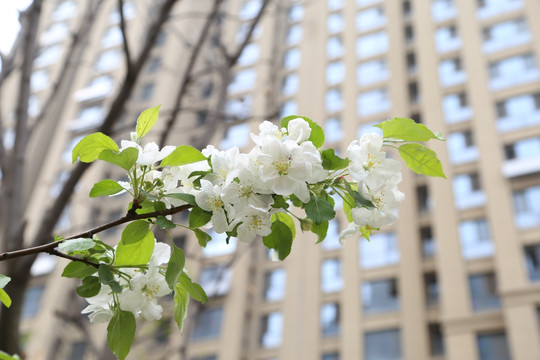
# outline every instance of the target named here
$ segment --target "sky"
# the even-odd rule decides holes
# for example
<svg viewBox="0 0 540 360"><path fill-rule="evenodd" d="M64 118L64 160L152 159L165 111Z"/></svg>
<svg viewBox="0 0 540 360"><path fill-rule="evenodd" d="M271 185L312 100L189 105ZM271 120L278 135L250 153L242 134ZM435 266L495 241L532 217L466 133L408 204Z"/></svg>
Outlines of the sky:
<svg viewBox="0 0 540 360"><path fill-rule="evenodd" d="M31 2L31 0L0 0L0 51L3 53L8 53L18 32L20 27L18 19L18 10L24 10Z"/></svg>

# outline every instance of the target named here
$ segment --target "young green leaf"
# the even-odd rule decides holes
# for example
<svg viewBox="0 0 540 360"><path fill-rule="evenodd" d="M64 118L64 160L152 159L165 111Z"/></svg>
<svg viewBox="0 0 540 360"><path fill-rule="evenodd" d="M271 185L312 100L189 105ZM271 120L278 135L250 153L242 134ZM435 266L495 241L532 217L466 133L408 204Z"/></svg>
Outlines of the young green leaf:
<svg viewBox="0 0 540 360"><path fill-rule="evenodd" d="M320 243L326 238L328 230L329 225L329 221L325 221L319 224L313 224L311 231L315 234L317 235L317 239L316 244Z"/></svg>
<svg viewBox="0 0 540 360"><path fill-rule="evenodd" d="M144 237L136 242L130 242L128 243L123 240L124 235L117 247L115 264L121 266L147 264L151 257L155 246L155 241L154 234L149 230L145 230Z"/></svg>
<svg viewBox="0 0 540 360"><path fill-rule="evenodd" d="M427 141L431 139L444 140L440 133L435 134L425 126L422 124L417 123L412 119L396 117L391 120L384 121L376 126L382 129L384 138L390 140L394 139L406 141Z"/></svg>
<svg viewBox="0 0 540 360"><path fill-rule="evenodd" d="M101 284L110 286L113 291L119 293L123 290L122 289L118 283L114 278L114 276L110 269L107 265L103 264L101 264L98 269L98 277L99 281Z"/></svg>
<svg viewBox="0 0 540 360"><path fill-rule="evenodd" d="M113 151L109 149L104 150L98 155L98 159L109 162L110 163L116 165L125 170L128 171L134 166L138 158L139 150L134 147L129 147L118 153Z"/></svg>
<svg viewBox="0 0 540 360"><path fill-rule="evenodd" d="M311 129L311 134L308 140L312 142L316 148L321 147L324 143L325 139L324 132L321 126L314 122L314 121L307 117L294 115L290 115L285 117L281 119L280 124L281 128L286 128L289 122L294 119L301 118L306 121L309 125Z"/></svg>
<svg viewBox="0 0 540 360"><path fill-rule="evenodd" d="M135 336L136 325L136 321L133 313L128 311L123 311L119 309L116 309L111 320L107 328L107 342L114 355L121 360L125 359L129 352Z"/></svg>
<svg viewBox="0 0 540 360"><path fill-rule="evenodd" d="M138 220L133 222L132 222L126 226L122 233L121 237L121 241L125 244L132 244L138 242L146 236L149 230L149 223L144 220Z"/></svg>
<svg viewBox="0 0 540 360"><path fill-rule="evenodd" d="M11 298L3 288L8 284L11 279L11 278L4 275L0 274L0 303L4 304L8 309L11 306L12 302Z"/></svg>
<svg viewBox="0 0 540 360"><path fill-rule="evenodd" d="M334 149L327 149L322 152L322 165L324 169L329 170L340 170L345 168L349 165L350 161L349 159L343 159L337 156Z"/></svg>
<svg viewBox="0 0 540 360"><path fill-rule="evenodd" d="M94 276L88 276L82 280L82 285L76 288L76 293L80 296L86 298L96 296L99 292L101 288L101 283L100 283L98 278Z"/></svg>
<svg viewBox="0 0 540 360"><path fill-rule="evenodd" d="M96 245L95 241L89 238L77 238L73 239L65 240L58 245L59 249L69 254L76 251L82 251L87 250L92 248Z"/></svg>
<svg viewBox="0 0 540 360"><path fill-rule="evenodd" d="M435 177L439 177L446 178L442 168L442 165L434 151L420 144L414 143L410 144L405 144L399 147L398 149L401 156L410 169L417 173Z"/></svg>
<svg viewBox="0 0 540 360"><path fill-rule="evenodd" d="M0 274L0 289L4 288L11 280L11 278L2 274Z"/></svg>
<svg viewBox="0 0 540 360"><path fill-rule="evenodd" d="M182 145L177 147L174 151L162 160L160 166L179 166L193 163L205 160L207 159L200 151L195 148L191 146L186 145Z"/></svg>
<svg viewBox="0 0 540 360"><path fill-rule="evenodd" d="M188 292L179 284L175 287L174 296L174 303L175 301L174 310L174 314L175 320L180 331L183 332L183 326L188 312L189 296Z"/></svg>
<svg viewBox="0 0 540 360"><path fill-rule="evenodd" d="M171 290L174 290L185 265L185 258L184 251L173 244L172 249L170 260L169 260L165 276L165 278Z"/></svg>
<svg viewBox="0 0 540 360"><path fill-rule="evenodd" d="M88 135L81 140L74 148L72 152L72 162L74 163L80 157L81 162L90 163L97 159L100 153L104 150L109 149L118 152L119 149L116 143L111 138L104 134L100 132L96 132Z"/></svg>
<svg viewBox="0 0 540 360"><path fill-rule="evenodd" d="M274 249L278 254L280 260L284 260L289 254L292 246L293 238L291 230L288 225L281 221L277 220L272 223L271 228L271 233L263 238L263 242L266 247L270 249Z"/></svg>
<svg viewBox="0 0 540 360"><path fill-rule="evenodd" d="M115 181L110 179L106 179L94 184L91 190L89 196L93 198L95 197L113 195L125 190L122 186Z"/></svg>
<svg viewBox="0 0 540 360"><path fill-rule="evenodd" d="M273 215L272 216L271 220L275 222L276 219L286 224L289 228L291 231L293 241L294 240L296 236L296 229L295 224L291 216L286 213L277 213Z"/></svg>
<svg viewBox="0 0 540 360"><path fill-rule="evenodd" d="M199 302L204 303L208 302L207 296L205 292L199 284L193 282L184 271L179 278L179 285L183 287L191 296L195 300Z"/></svg>
<svg viewBox="0 0 540 360"><path fill-rule="evenodd" d="M203 231L197 228L191 230L195 231L194 232L198 240L199 245L202 247L206 247L207 243L212 240L212 237L210 235Z"/></svg>
<svg viewBox="0 0 540 360"><path fill-rule="evenodd" d="M274 199L273 197L274 202L272 206L274 208L279 208L288 209L289 207L289 205L282 195L274 195Z"/></svg>
<svg viewBox="0 0 540 360"><path fill-rule="evenodd" d="M189 204L189 205L196 206L197 206L194 195L185 193L167 193L169 194L164 194L164 197L168 197L177 199L182 200Z"/></svg>
<svg viewBox="0 0 540 360"><path fill-rule="evenodd" d="M327 200L317 196L311 195L310 201L308 203L304 203L302 206L306 212L306 214L309 218L313 220L315 224L319 224L323 222L335 218L335 212L331 203Z"/></svg>
<svg viewBox="0 0 540 360"><path fill-rule="evenodd" d="M206 224L211 220L212 214L213 213L203 210L199 207L195 207L190 211L188 223L190 228L198 228L205 225Z"/></svg>
<svg viewBox="0 0 540 360"><path fill-rule="evenodd" d="M21 360L21 358L17 355L12 356L5 352L0 350L0 360Z"/></svg>
<svg viewBox="0 0 540 360"><path fill-rule="evenodd" d="M357 186L354 182L353 185L356 189L353 189L348 181L343 181L343 183L345 187L347 192L351 197L354 201L356 207L360 207L373 208L375 207L373 203L367 199L363 198L357 190Z"/></svg>
<svg viewBox="0 0 540 360"><path fill-rule="evenodd" d="M165 217L166 216L159 216L157 217L156 222L158 226L162 229L172 229L176 227L176 225L170 220Z"/></svg>
<svg viewBox="0 0 540 360"><path fill-rule="evenodd" d="M343 207L343 211L346 216L349 223L353 222L352 212L352 208L356 207L355 201L352 196L348 193L344 193Z"/></svg>
<svg viewBox="0 0 540 360"><path fill-rule="evenodd" d="M98 269L95 267L82 262L76 261L72 261L65 267L61 276L69 278L76 278L83 279L95 273Z"/></svg>
<svg viewBox="0 0 540 360"><path fill-rule="evenodd" d="M156 107L145 110L140 114L137 120L136 131L138 139L142 139L143 136L146 135L155 124L159 116L159 110L161 105L156 106Z"/></svg>

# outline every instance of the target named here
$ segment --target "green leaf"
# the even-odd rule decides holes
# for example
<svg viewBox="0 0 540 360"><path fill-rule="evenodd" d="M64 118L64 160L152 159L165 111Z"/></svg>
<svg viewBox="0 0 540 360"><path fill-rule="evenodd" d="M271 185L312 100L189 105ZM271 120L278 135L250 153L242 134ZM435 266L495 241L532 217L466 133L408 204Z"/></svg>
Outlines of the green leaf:
<svg viewBox="0 0 540 360"><path fill-rule="evenodd" d="M182 332L185 319L186 319L188 311L189 299L189 295L187 291L179 284L175 287L174 298L175 303L174 308L174 314L175 320L180 331Z"/></svg>
<svg viewBox="0 0 540 360"><path fill-rule="evenodd" d="M0 288L0 303L4 304L8 309L11 305L12 301L10 297L7 293L3 288Z"/></svg>
<svg viewBox="0 0 540 360"><path fill-rule="evenodd" d="M154 234L149 230L145 230L144 237L136 242L127 243L123 240L118 244L116 252L116 259L115 264L121 266L147 264L151 257L155 246L155 241ZM122 239L125 238L122 234Z"/></svg>
<svg viewBox="0 0 540 360"><path fill-rule="evenodd" d="M285 117L281 119L280 124L281 128L287 128L288 123L292 120L297 118L301 118L305 120L309 125L311 129L311 133L308 140L312 142L316 148L321 147L324 143L325 139L324 132L321 126L314 122L314 121L307 117L294 115L290 115Z"/></svg>
<svg viewBox="0 0 540 360"><path fill-rule="evenodd" d="M119 149L116 143L111 138L104 134L100 132L96 132L88 135L83 138L74 148L72 154L72 162L74 163L80 157L81 162L90 163L97 159L100 153L104 150L109 149L118 152Z"/></svg>
<svg viewBox="0 0 540 360"><path fill-rule="evenodd" d="M87 250L93 248L96 244L92 239L88 238L77 238L73 239L65 240L57 246L59 249L67 253L71 253L77 251L82 251Z"/></svg>
<svg viewBox="0 0 540 360"><path fill-rule="evenodd" d="M280 260L284 260L289 254L292 246L293 238L291 230L288 225L281 221L277 220L272 223L271 228L271 233L263 238L263 242L266 247L270 249L274 249L278 254Z"/></svg>
<svg viewBox="0 0 540 360"><path fill-rule="evenodd" d="M123 290L122 289L119 284L114 278L114 276L110 269L107 265L103 264L101 264L98 269L98 277L99 281L101 284L110 286L113 291L119 293Z"/></svg>
<svg viewBox="0 0 540 360"><path fill-rule="evenodd" d="M157 211L165 211L167 208L165 203L161 201L155 201L154 204L154 210Z"/></svg>
<svg viewBox="0 0 540 360"><path fill-rule="evenodd" d="M136 325L136 321L133 313L128 311L123 311L119 309L116 309L111 320L107 328L107 342L114 355L121 360L125 359L129 352L135 336Z"/></svg>
<svg viewBox="0 0 540 360"><path fill-rule="evenodd" d="M346 168L349 165L350 161L349 159L343 159L337 156L334 149L327 149L322 152L322 165L324 169L329 170L338 170Z"/></svg>
<svg viewBox="0 0 540 360"><path fill-rule="evenodd" d="M146 236L149 230L149 223L144 220L138 220L128 224L122 233L121 237L121 241L125 244L132 244L138 242Z"/></svg>
<svg viewBox="0 0 540 360"><path fill-rule="evenodd" d="M146 135L155 124L159 116L159 110L161 105L156 106L156 107L145 110L140 114L137 120L136 131L138 139L142 139L143 136Z"/></svg>
<svg viewBox="0 0 540 360"><path fill-rule="evenodd" d="M346 216L349 223L353 223L352 210L353 206L355 205L355 201L351 195L347 193L344 194L343 207L343 211Z"/></svg>
<svg viewBox="0 0 540 360"><path fill-rule="evenodd" d="M193 228L198 228L205 225L211 220L212 214L213 213L203 210L199 207L195 207L190 211L188 223L190 228L195 229Z"/></svg>
<svg viewBox="0 0 540 360"><path fill-rule="evenodd" d="M198 284L193 282L185 272L182 272L179 278L179 285L183 287L191 296L194 299L199 302L204 303L209 302L206 294L202 287Z"/></svg>
<svg viewBox="0 0 540 360"><path fill-rule="evenodd" d="M193 163L205 160L207 159L200 151L195 148L191 146L185 145L181 145L176 148L173 152L162 160L160 166L179 166Z"/></svg>
<svg viewBox="0 0 540 360"><path fill-rule="evenodd" d="M157 219L156 224L162 229L172 229L176 227L176 225L170 220L165 217L166 216L158 216Z"/></svg>
<svg viewBox="0 0 540 360"><path fill-rule="evenodd" d="M93 198L95 197L113 195L125 190L122 186L115 181L110 179L106 179L94 184L91 190L89 196Z"/></svg>
<svg viewBox="0 0 540 360"><path fill-rule="evenodd" d="M199 245L202 247L206 247L207 243L212 240L211 236L205 232L197 228L191 230L195 231L194 232L198 240Z"/></svg>
<svg viewBox="0 0 540 360"><path fill-rule="evenodd" d="M413 143L411 144L405 144L399 147L398 149L401 156L409 168L418 174L422 174L430 176L446 178L442 168L442 165L434 151L420 144Z"/></svg>
<svg viewBox="0 0 540 360"><path fill-rule="evenodd" d="M315 224L319 224L323 222L335 218L335 212L331 203L327 200L317 196L311 195L310 201L308 203L304 203L302 206L306 212L306 214L309 218L313 220Z"/></svg>
<svg viewBox="0 0 540 360"><path fill-rule="evenodd" d="M177 199L182 200L189 204L193 206L197 206L194 195L185 193L167 193L169 194L164 194L164 197L168 197Z"/></svg>
<svg viewBox="0 0 540 360"><path fill-rule="evenodd" d="M136 213L139 214L143 214L150 213L155 211L153 202L151 201L146 200L141 203L139 208L137 208ZM132 206L132 203L130 203L129 210Z"/></svg>
<svg viewBox="0 0 540 360"><path fill-rule="evenodd" d="M0 289L4 288L11 280L11 278L2 274L0 274Z"/></svg>
<svg viewBox="0 0 540 360"><path fill-rule="evenodd" d="M99 292L101 288L101 284L99 281L98 277L92 276L88 276L82 280L82 285L76 288L76 291L79 296L86 298L96 296Z"/></svg>
<svg viewBox="0 0 540 360"><path fill-rule="evenodd" d="M425 126L422 124L417 123L412 119L396 117L391 120L384 121L376 126L383 130L383 137L388 140L396 139L406 141L427 141L431 139L444 140L440 133L435 134Z"/></svg>
<svg viewBox="0 0 540 360"><path fill-rule="evenodd" d="M357 190L357 186L354 182L353 185L356 189L353 189L348 181L343 181L343 183L348 193L354 201L356 207L363 207L370 208L370 209L375 207L373 203L367 199L363 198Z"/></svg>
<svg viewBox="0 0 540 360"><path fill-rule="evenodd" d="M328 230L329 225L329 221L325 221L319 224L313 224L313 225L311 229L312 232L317 235L317 239L316 244L320 243L326 238Z"/></svg>
<svg viewBox="0 0 540 360"><path fill-rule="evenodd" d="M95 267L82 262L76 261L72 261L65 267L61 276L69 278L76 278L83 279L95 273L98 269Z"/></svg>
<svg viewBox="0 0 540 360"><path fill-rule="evenodd" d="M130 171L135 164L138 158L139 150L134 147L128 147L119 153L108 149L104 150L99 154L98 159L105 161L118 166L126 171Z"/></svg>
<svg viewBox="0 0 540 360"><path fill-rule="evenodd" d="M21 358L17 355L12 356L5 352L0 350L0 360L21 360Z"/></svg>
<svg viewBox="0 0 540 360"><path fill-rule="evenodd" d="M282 195L274 195L274 202L272 206L274 208L279 208L288 209L289 207L289 205Z"/></svg>
<svg viewBox="0 0 540 360"><path fill-rule="evenodd" d="M174 290L185 265L185 255L182 249L181 249L173 245L172 248L171 256L169 260L165 276L165 278L170 288L170 289Z"/></svg>
<svg viewBox="0 0 540 360"><path fill-rule="evenodd" d="M286 213L277 213L273 215L272 216L271 220L275 222L276 219L286 224L289 228L291 231L293 241L294 240L296 236L296 229L295 224L291 216Z"/></svg>

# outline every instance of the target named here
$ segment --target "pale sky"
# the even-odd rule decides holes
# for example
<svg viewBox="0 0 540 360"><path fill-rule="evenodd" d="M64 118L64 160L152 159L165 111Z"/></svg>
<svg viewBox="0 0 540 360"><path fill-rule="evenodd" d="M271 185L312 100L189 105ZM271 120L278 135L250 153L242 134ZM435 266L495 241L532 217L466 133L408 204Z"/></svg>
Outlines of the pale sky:
<svg viewBox="0 0 540 360"><path fill-rule="evenodd" d="M17 33L19 30L18 11L26 8L31 2L31 0L0 0L0 24L2 24L0 27L0 52L6 53L10 50Z"/></svg>

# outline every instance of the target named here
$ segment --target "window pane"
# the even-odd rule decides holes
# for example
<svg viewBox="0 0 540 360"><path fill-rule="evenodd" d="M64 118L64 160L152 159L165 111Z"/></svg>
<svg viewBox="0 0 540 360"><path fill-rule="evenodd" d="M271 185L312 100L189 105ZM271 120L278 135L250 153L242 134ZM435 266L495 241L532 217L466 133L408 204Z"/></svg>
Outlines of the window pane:
<svg viewBox="0 0 540 360"><path fill-rule="evenodd" d="M501 331L501 332L486 334L479 334L477 337L477 343L480 356L480 360L511 360L510 353L506 336L505 332Z"/></svg>
<svg viewBox="0 0 540 360"><path fill-rule="evenodd" d="M341 273L341 263L339 259L328 259L323 261L321 268L321 287L322 291L327 293L330 292L341 291L343 284Z"/></svg>
<svg viewBox="0 0 540 360"><path fill-rule="evenodd" d="M377 233L373 235L369 241L364 238L360 238L360 259L362 268L366 269L391 265L399 262L400 256L395 233L391 232L386 233Z"/></svg>
<svg viewBox="0 0 540 360"><path fill-rule="evenodd" d="M265 286L264 297L266 301L278 301L284 298L285 292L286 278L286 274L285 270L280 268L267 272L265 276Z"/></svg>
<svg viewBox="0 0 540 360"><path fill-rule="evenodd" d="M480 311L500 308L500 302L497 290L496 278L494 273L486 273L484 274L473 275L469 276L469 285L471 294L472 306L474 311Z"/></svg>
<svg viewBox="0 0 540 360"><path fill-rule="evenodd" d="M265 348L270 348L277 347L281 345L282 338L283 318L282 314L278 312L274 312L262 318L261 346Z"/></svg>
<svg viewBox="0 0 540 360"><path fill-rule="evenodd" d="M362 285L362 290L363 308L365 313L368 314L384 312L397 310L399 307L399 302L397 284L396 279L386 279L366 282Z"/></svg>
<svg viewBox="0 0 540 360"><path fill-rule="evenodd" d="M222 308L208 308L204 309L200 312L195 320L195 325L193 329L192 336L192 340L202 340L206 339L215 338L219 336L221 327L222 315Z"/></svg>
<svg viewBox="0 0 540 360"><path fill-rule="evenodd" d="M336 303L327 303L322 305L320 314L321 318L321 327L323 336L327 337L330 336L335 336L339 334L339 305Z"/></svg>
<svg viewBox="0 0 540 360"><path fill-rule="evenodd" d="M401 350L400 329L390 329L388 330L364 333L364 360L401 360L402 358Z"/></svg>

